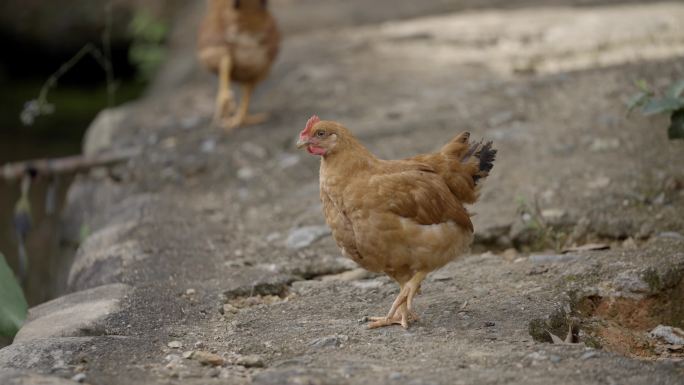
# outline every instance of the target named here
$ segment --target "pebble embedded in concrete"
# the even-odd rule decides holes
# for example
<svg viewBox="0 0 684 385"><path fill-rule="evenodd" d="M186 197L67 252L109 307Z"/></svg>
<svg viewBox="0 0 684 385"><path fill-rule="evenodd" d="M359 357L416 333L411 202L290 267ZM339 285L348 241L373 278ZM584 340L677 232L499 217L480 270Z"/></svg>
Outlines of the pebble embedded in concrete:
<svg viewBox="0 0 684 385"><path fill-rule="evenodd" d="M264 367L264 360L260 356L254 355L246 355L244 356L240 356L233 362L237 365L243 366L247 368L259 368Z"/></svg>
<svg viewBox="0 0 684 385"><path fill-rule="evenodd" d="M327 226L304 226L296 229L292 229L289 234L286 243L288 248L297 250L298 249L302 249L309 246L318 240L332 233Z"/></svg>
<svg viewBox="0 0 684 385"><path fill-rule="evenodd" d="M340 346L350 338L346 335L331 335L312 340L309 345L317 349L333 347L338 347Z"/></svg>

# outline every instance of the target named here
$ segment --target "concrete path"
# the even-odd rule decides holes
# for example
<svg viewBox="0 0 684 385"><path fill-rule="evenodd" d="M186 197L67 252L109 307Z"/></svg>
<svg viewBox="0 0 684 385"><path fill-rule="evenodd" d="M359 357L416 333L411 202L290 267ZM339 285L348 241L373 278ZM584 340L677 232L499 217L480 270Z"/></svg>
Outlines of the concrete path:
<svg viewBox="0 0 684 385"><path fill-rule="evenodd" d="M684 377L681 344L647 334L658 325L684 327L684 172L681 166L684 143L666 141L666 118L627 117L623 101L635 92L634 80L644 79L661 88L684 75L684 5L678 3L595 5L574 8L558 0L541 9L532 2L509 2L506 9L471 7L469 2L398 2L386 19L380 8L356 15L348 4L310 7L309 1L275 2L288 36L272 78L260 89L255 108L272 113L270 123L225 135L208 127L215 85L211 77L198 71L189 58L193 16L181 24L173 61L147 99L119 111L116 131L101 123L91 127L88 151L97 143L111 148L144 147L142 155L107 175L95 173L79 179L71 188L65 219L68 240L75 241L88 230L71 267L68 284L72 294L36 308L14 344L0 351L0 383L63 384L72 378L94 384L551 384L679 384ZM433 150L462 130L495 141L500 156L474 211L477 237L473 252L429 277L416 304L423 319L406 332L401 327L367 331L362 319L385 312L398 288L386 277L369 275L341 257L325 227L318 199L317 160L293 148L296 135L313 113L343 122L380 157L395 158ZM561 247L602 242L609 250L578 250L559 255ZM316 11L333 21L304 26ZM568 344L552 344L551 334L564 340L569 329L573 335Z"/></svg>

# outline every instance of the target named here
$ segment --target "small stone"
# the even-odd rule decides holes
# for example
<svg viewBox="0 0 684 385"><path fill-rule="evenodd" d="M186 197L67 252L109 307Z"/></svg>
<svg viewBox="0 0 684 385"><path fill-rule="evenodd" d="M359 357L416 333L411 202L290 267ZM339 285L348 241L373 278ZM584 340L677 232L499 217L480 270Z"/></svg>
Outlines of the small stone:
<svg viewBox="0 0 684 385"><path fill-rule="evenodd" d="M182 342L178 341L172 341L167 344L167 346L170 348L175 349L179 349L183 347L183 346Z"/></svg>
<svg viewBox="0 0 684 385"><path fill-rule="evenodd" d="M176 354L170 354L166 356L165 357L165 361L169 362L169 365L175 365L182 361L182 357L180 355Z"/></svg>
<svg viewBox="0 0 684 385"><path fill-rule="evenodd" d="M202 119L198 116L189 116L182 119L181 118L180 124L182 129L187 130L195 128L200 122L201 120Z"/></svg>
<svg viewBox="0 0 684 385"><path fill-rule="evenodd" d="M619 273L612 281L612 286L616 291L625 293L642 294L648 293L650 290L648 283L643 280L642 272L637 270L627 270Z"/></svg>
<svg viewBox="0 0 684 385"><path fill-rule="evenodd" d="M529 256L530 262L538 264L548 263L552 263L567 262L572 261L578 258L578 256L573 254L535 254Z"/></svg>
<svg viewBox="0 0 684 385"><path fill-rule="evenodd" d="M279 232L273 232L269 234L268 234L266 238L266 242L271 243L279 239L280 239L281 235Z"/></svg>
<svg viewBox="0 0 684 385"><path fill-rule="evenodd" d="M625 249L629 250L633 250L637 249L637 245L635 241L631 236L624 241L622 243L622 247Z"/></svg>
<svg viewBox="0 0 684 385"><path fill-rule="evenodd" d="M682 233L667 231L669 232L662 232L657 234L657 237L660 238L668 238L673 239L684 240L684 235L680 234Z"/></svg>
<svg viewBox="0 0 684 385"><path fill-rule="evenodd" d="M389 374L388 379L394 381L400 380L403 377L401 373L397 372L393 372Z"/></svg>
<svg viewBox="0 0 684 385"><path fill-rule="evenodd" d="M547 360L548 358L548 356L543 352L533 352L529 354L526 356L534 361L538 361Z"/></svg>
<svg viewBox="0 0 684 385"><path fill-rule="evenodd" d="M247 167L243 167L238 170L237 177L242 180L248 180L253 178L256 176L256 172L252 169Z"/></svg>
<svg viewBox="0 0 684 385"><path fill-rule="evenodd" d="M263 359L259 356L255 355L247 355L245 356L241 356L236 359L235 362L236 365L243 366L247 368L260 368L264 367L264 363Z"/></svg>
<svg viewBox="0 0 684 385"><path fill-rule="evenodd" d="M185 294L188 296L191 296L196 294L196 290L191 288L189 289L187 289Z"/></svg>
<svg viewBox="0 0 684 385"><path fill-rule="evenodd" d="M183 353L182 356L185 359L191 359L194 353L194 351L187 351Z"/></svg>
<svg viewBox="0 0 684 385"><path fill-rule="evenodd" d="M71 380L78 383L82 383L85 382L86 378L86 374L82 373L78 373L71 378Z"/></svg>
<svg viewBox="0 0 684 385"><path fill-rule="evenodd" d="M196 349L201 349L205 347L205 345L202 341L198 341L192 346Z"/></svg>
<svg viewBox="0 0 684 385"><path fill-rule="evenodd" d="M541 211L541 216L548 221L556 223L562 220L567 214L565 210L559 209L546 209Z"/></svg>
<svg viewBox="0 0 684 385"><path fill-rule="evenodd" d="M620 147L620 142L618 138L595 138L589 147L590 151L597 152L601 152L603 151L616 149Z"/></svg>
<svg viewBox="0 0 684 385"><path fill-rule="evenodd" d="M665 204L666 200L666 197L664 193L661 193L653 199L652 203L656 205L661 205Z"/></svg>
<svg viewBox="0 0 684 385"><path fill-rule="evenodd" d="M502 254L503 259L509 262L513 262L517 259L519 255L516 249L514 248L507 248Z"/></svg>
<svg viewBox="0 0 684 385"><path fill-rule="evenodd" d="M239 311L239 309L231 304L224 304L223 307L223 313L221 314L237 314Z"/></svg>
<svg viewBox="0 0 684 385"><path fill-rule="evenodd" d="M684 345L684 330L675 327L659 325L649 333L649 337L656 338L660 338L670 344L677 345Z"/></svg>
<svg viewBox="0 0 684 385"><path fill-rule="evenodd" d="M298 155L290 154L282 154L282 155L278 157L278 163L280 168L282 169L286 169L292 167L296 165L300 162L300 158Z"/></svg>
<svg viewBox="0 0 684 385"><path fill-rule="evenodd" d="M208 139L204 141L203 141L200 148L202 153L213 153L216 147L216 141L212 139Z"/></svg>
<svg viewBox="0 0 684 385"><path fill-rule="evenodd" d="M204 351L196 351L191 355L192 359L197 361L204 365L221 366L225 363L225 359L221 356L216 354Z"/></svg>
<svg viewBox="0 0 684 385"><path fill-rule="evenodd" d="M364 290L369 290L376 289L380 287L384 284L381 280L375 279L371 279L373 280L366 280L354 281L352 282L352 286Z"/></svg>
<svg viewBox="0 0 684 385"><path fill-rule="evenodd" d="M311 346L318 349L332 347L338 347L342 345L342 343L348 341L349 337L346 335L331 335L312 340L309 344Z"/></svg>
<svg viewBox="0 0 684 385"><path fill-rule="evenodd" d="M595 357L599 355L598 354L596 351L587 351L589 352L585 352L580 358L582 360L587 360Z"/></svg>
<svg viewBox="0 0 684 385"><path fill-rule="evenodd" d="M594 251L610 249L610 245L603 243L589 243L578 246L574 246L563 249L563 253L574 252Z"/></svg>
<svg viewBox="0 0 684 385"><path fill-rule="evenodd" d="M306 226L291 230L286 242L288 248L298 250L309 246L321 238L332 233L327 226Z"/></svg>
<svg viewBox="0 0 684 385"><path fill-rule="evenodd" d="M550 355L549 357L549 361L553 363L559 363L561 361L561 357L556 355Z"/></svg>
<svg viewBox="0 0 684 385"><path fill-rule="evenodd" d="M528 275L540 275L545 273L549 271L549 269L547 266L541 265L539 266L534 266L529 272L528 270Z"/></svg>
<svg viewBox="0 0 684 385"><path fill-rule="evenodd" d="M484 326L487 327L491 327L495 326L495 322L491 321L486 321L485 323L484 321Z"/></svg>

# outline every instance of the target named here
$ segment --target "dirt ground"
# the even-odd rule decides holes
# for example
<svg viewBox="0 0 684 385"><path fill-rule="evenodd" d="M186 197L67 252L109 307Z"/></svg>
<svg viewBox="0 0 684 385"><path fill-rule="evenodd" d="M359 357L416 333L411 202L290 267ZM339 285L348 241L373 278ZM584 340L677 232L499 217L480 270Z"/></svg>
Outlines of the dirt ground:
<svg viewBox="0 0 684 385"><path fill-rule="evenodd" d="M177 34L173 59L146 100L125 109L113 135L104 127L91 127L91 135L112 148L143 147L142 155L110 172L81 177L70 190L65 214L66 238L75 241L86 228L89 235L78 250L67 284L73 294L36 310L14 344L0 351L0 376L27 384L73 378L94 384L548 384L678 384L684 382L684 347L648 335L657 325L684 327L684 170L681 166L684 143L666 140L666 117L627 116L624 102L637 90L633 83L641 78L660 88L684 76L684 4L671 2L531 2L466 1L376 2L364 13L360 2L274 1L287 36L272 76L259 90L254 108L272 114L269 123L226 134L208 126L216 82L193 64L190 35L197 12L189 11ZM399 289L386 277L366 274L341 256L325 228L318 198L318 160L294 149L295 137L310 115L341 121L382 158L396 158L433 150L464 129L477 138L493 139L500 154L473 213L477 233L473 252L428 277L416 305L422 319L406 331L399 327L367 330L363 317L384 314ZM563 247L602 243L604 250L576 250L560 255ZM88 310L91 321L75 322ZM294 235L310 236L296 245Z"/></svg>

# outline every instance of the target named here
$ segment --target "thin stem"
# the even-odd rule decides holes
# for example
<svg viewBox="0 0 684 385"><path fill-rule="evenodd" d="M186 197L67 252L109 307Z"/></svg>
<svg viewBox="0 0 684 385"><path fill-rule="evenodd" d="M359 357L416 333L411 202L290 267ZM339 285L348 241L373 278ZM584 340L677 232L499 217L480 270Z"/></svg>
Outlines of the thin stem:
<svg viewBox="0 0 684 385"><path fill-rule="evenodd" d="M104 56L103 66L106 76L106 84L108 104L108 108L114 107L115 101L114 68L112 64L111 41L111 36L113 21L112 10L113 6L111 1L109 1L106 6L105 13L106 11L106 22L102 37L102 44Z"/></svg>
<svg viewBox="0 0 684 385"><path fill-rule="evenodd" d="M115 102L115 91L114 72L112 63L111 44L111 38L113 18L112 13L112 3L110 0L106 8L106 19L105 28L102 35L102 50L91 43L86 44L73 56L68 61L64 63L46 80L39 93L38 102L41 110L48 104L47 100L47 96L50 90L56 86L60 78L75 66L88 54L98 63L105 73L106 77L107 103L108 108L113 107Z"/></svg>

